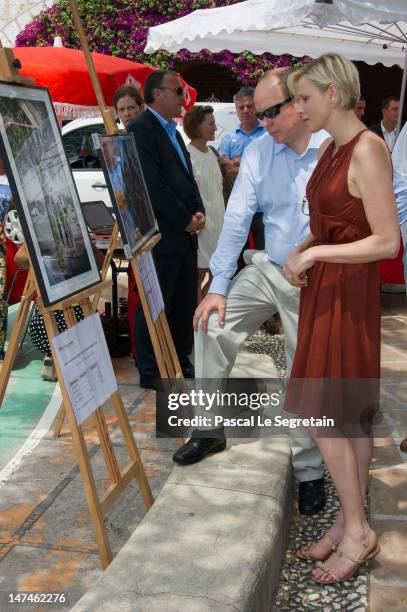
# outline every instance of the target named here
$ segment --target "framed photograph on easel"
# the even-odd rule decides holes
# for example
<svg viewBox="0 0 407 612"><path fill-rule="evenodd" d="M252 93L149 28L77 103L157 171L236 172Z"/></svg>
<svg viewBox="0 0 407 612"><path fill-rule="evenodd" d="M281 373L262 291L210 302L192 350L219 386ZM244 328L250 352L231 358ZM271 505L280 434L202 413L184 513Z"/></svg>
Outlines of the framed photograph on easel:
<svg viewBox="0 0 407 612"><path fill-rule="evenodd" d="M99 136L100 155L102 166L122 238L126 257L130 258L153 236L158 232L158 228L143 175L134 139L132 135Z"/></svg>
<svg viewBox="0 0 407 612"><path fill-rule="evenodd" d="M0 154L4 161L8 178L44 305L49 306L99 282L100 277L76 188L66 156L52 103L47 89L0 82Z"/></svg>

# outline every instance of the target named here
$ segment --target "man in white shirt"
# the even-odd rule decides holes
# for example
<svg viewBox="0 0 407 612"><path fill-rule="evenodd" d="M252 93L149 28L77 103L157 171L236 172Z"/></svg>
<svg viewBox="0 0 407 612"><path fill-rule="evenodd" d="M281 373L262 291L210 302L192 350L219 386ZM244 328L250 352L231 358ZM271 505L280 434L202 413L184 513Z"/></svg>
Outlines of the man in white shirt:
<svg viewBox="0 0 407 612"><path fill-rule="evenodd" d="M246 339L258 329L263 322L278 311L284 328L287 363L290 370L296 346L299 298L299 290L288 283L281 272L290 251L304 240L309 231L309 219L302 207L307 182L316 164L319 145L329 136L326 132L310 135L306 124L299 116L286 83L289 69L277 69L268 73L257 85L254 97L258 118L262 120L267 132L248 146L243 156L239 173L229 200L218 245L210 263L213 279L209 293L196 310L194 319L195 335L195 357L196 379L222 379L228 377L240 347ZM325 502L322 457L306 430L297 428L291 437L294 473L300 484L299 508L303 514L313 514L323 508ZM174 462L184 465L197 462L210 453L224 450L226 443L224 435L208 430L193 433L191 439L173 455ZM236 270L239 253L246 241L252 218L256 211L263 212L265 231L265 251L250 252L249 264L231 281Z"/></svg>
<svg viewBox="0 0 407 612"><path fill-rule="evenodd" d="M382 120L381 122L368 128L384 139L391 153L393 151L397 137L397 124L400 104L399 97L395 96L389 96L384 99L381 106Z"/></svg>
<svg viewBox="0 0 407 612"><path fill-rule="evenodd" d="M401 232L404 249L403 261L405 282L407 288L407 122L400 133L392 155L393 169L393 183L396 199ZM400 447L402 451L407 452L407 437L401 441Z"/></svg>
<svg viewBox="0 0 407 612"><path fill-rule="evenodd" d="M355 109L355 112L358 118L362 121L366 110L366 99L361 95Z"/></svg>

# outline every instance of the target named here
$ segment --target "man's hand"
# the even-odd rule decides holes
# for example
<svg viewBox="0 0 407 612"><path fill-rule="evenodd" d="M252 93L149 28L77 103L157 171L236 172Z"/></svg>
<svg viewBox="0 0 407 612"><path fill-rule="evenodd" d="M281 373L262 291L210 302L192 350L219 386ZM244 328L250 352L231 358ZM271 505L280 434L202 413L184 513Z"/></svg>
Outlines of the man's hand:
<svg viewBox="0 0 407 612"><path fill-rule="evenodd" d="M196 214L192 216L191 222L185 227L185 231L191 234L196 234L200 232L205 226L205 216L202 212L197 212Z"/></svg>
<svg viewBox="0 0 407 612"><path fill-rule="evenodd" d="M312 250L311 248L301 251L301 247L296 247L289 255L287 261L283 268L283 275L290 284L296 287L305 287L308 285L307 272L315 263L312 257Z"/></svg>
<svg viewBox="0 0 407 612"><path fill-rule="evenodd" d="M202 301L197 308L194 315L193 322L194 330L197 331L199 322L201 319L202 328L205 333L207 333L208 327L208 319L211 312L218 311L218 317L219 325L224 326L225 315L226 299L223 295L213 293L209 293Z"/></svg>
<svg viewBox="0 0 407 612"><path fill-rule="evenodd" d="M225 156L221 156L220 159L221 164L223 165L226 173L227 178L232 181L234 181L239 171L240 165L240 157L235 157L237 158L230 159Z"/></svg>

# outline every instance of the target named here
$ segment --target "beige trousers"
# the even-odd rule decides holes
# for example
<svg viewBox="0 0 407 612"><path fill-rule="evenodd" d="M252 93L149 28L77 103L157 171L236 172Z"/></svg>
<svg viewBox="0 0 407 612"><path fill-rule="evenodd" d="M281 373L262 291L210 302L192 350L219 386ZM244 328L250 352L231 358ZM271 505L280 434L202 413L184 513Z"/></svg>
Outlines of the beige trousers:
<svg viewBox="0 0 407 612"><path fill-rule="evenodd" d="M232 280L227 297L225 324L221 327L218 323L218 316L215 312L209 317L208 332L204 333L200 326L195 335L195 378L224 378L229 376L240 348L246 339L259 329L262 323L278 311L283 325L285 338L285 350L288 369L291 369L296 346L299 299L299 289L292 286L284 279L281 268L270 262L264 251L246 251L244 257L248 265ZM323 461L318 449L312 439L303 427L290 430L294 475L299 482L321 478L323 474Z"/></svg>

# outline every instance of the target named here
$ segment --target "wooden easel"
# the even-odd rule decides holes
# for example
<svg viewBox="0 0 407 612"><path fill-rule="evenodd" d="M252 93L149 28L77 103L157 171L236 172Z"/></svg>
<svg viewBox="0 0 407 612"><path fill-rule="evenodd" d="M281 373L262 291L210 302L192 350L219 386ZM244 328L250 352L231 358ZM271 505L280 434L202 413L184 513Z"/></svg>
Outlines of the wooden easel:
<svg viewBox="0 0 407 612"><path fill-rule="evenodd" d="M152 507L153 499L144 469L123 403L117 390L109 398L114 408L131 462L121 471L111 442L102 408L98 407L89 417L94 419L95 424L111 484L100 500L98 494L90 463L82 428L77 422L73 406L71 402L54 348L50 342L63 399L64 410L68 418L75 453L79 464L81 476L84 483L85 494L92 520L103 569L107 567L113 558L103 518L106 513L133 479L137 480L146 508ZM43 317L49 340L59 334L55 316L57 310L62 311L68 328L77 323L73 310L73 305L80 305L86 318L95 312L89 297L96 292L100 293L105 287L110 286L110 281L104 281L45 309L41 296L36 303ZM30 261L29 272L3 367L0 374L0 403L2 402L11 370L14 362L32 298L34 294L40 295L39 286ZM17 75L12 53L7 49L0 48L0 80L32 85L32 80Z"/></svg>
<svg viewBox="0 0 407 612"><path fill-rule="evenodd" d="M153 322L141 278L136 258L132 257L130 261L135 278L141 302L145 316L161 378L182 378L182 372L168 325L165 313L161 312L157 321ZM70 3L73 19L86 60L95 93L102 115L107 135L113 135L118 133L118 129L110 110L106 105L94 65L80 16L78 12L76 0L70 0ZM115 250L120 244L118 240L119 229L117 223L113 230L110 243L101 272L103 280L106 276ZM148 241L140 251L147 252L152 250L161 237L157 235Z"/></svg>
<svg viewBox="0 0 407 612"><path fill-rule="evenodd" d="M161 378L182 379L182 372L164 311L160 314L157 321L153 322L136 260L134 256L130 261L147 324ZM28 279L27 280L6 355L0 374L0 409L2 404L11 372L13 367L29 310L29 305L35 292ZM107 134L112 135L119 133L110 109L106 105L94 65L77 7L76 0L70 0L73 19L78 34L88 67L92 83L101 112ZM0 80L29 84L33 84L33 80L19 75L11 49L0 49ZM105 280L115 251L121 244L117 222L114 227L101 271L101 279ZM55 421L53 437L59 437L61 432L65 417L65 410L63 402ZM152 250L160 238L160 234L150 239L141 251L146 252ZM96 311L101 292L96 290L92 302L94 310ZM179 441L182 445L184 441L181 436Z"/></svg>
<svg viewBox="0 0 407 612"><path fill-rule="evenodd" d="M157 364L161 378L166 379L183 379L182 372L165 313L161 312L156 322L153 321L140 274L136 258L132 257L129 261L132 268L145 317ZM97 100L103 119L107 135L114 135L118 133L117 125L110 110L106 105L104 97L94 65L81 19L78 12L76 0L70 0L70 4L74 23L77 30L82 49L88 66L90 76ZM102 280L106 278L115 250L122 244L119 238L119 228L117 222L114 227L101 271ZM58 413L54 430L54 438L59 436L63 425L65 413L63 404ZM149 240L139 253L151 251L160 239L159 234ZM100 291L94 295L93 306L96 311L100 295ZM178 440L180 444L184 444L184 440L181 436Z"/></svg>
<svg viewBox="0 0 407 612"><path fill-rule="evenodd" d="M110 397L128 452L130 463L121 471L109 435L104 413L101 407L97 408L89 418L93 418L106 464L111 485L101 499L97 492L84 437L82 427L77 423L73 406L69 397L58 359L51 342L51 348L63 399L63 403L70 427L74 449L79 465L82 479L84 483L85 494L92 520L98 546L103 570L107 567L112 559L111 549L103 520L104 516L132 480L136 479L147 510L152 506L153 499L144 469L123 403L120 395L117 390ZM38 298L37 305L43 316L48 337L52 338L59 334L55 316L57 310L62 311L68 328L74 326L77 322L73 309L77 304L81 307L85 318L95 313L89 297L95 292L95 287L91 287L48 308L44 307L42 300ZM39 294L37 283L30 265L29 282ZM110 285L109 281L105 281L96 286L100 291Z"/></svg>

